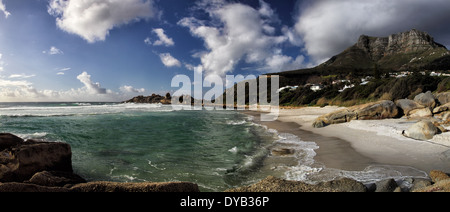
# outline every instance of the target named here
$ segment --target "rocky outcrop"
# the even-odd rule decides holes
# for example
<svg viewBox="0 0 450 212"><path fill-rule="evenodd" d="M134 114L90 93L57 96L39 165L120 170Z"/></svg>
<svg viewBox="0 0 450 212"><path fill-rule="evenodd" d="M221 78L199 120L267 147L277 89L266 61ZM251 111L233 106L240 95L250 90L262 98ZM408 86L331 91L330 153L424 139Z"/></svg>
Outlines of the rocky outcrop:
<svg viewBox="0 0 450 212"><path fill-rule="evenodd" d="M86 180L79 176L75 174L70 172L52 171L43 171L41 172L35 173L29 180L25 182L37 185L45 186L50 187L62 187L68 185L72 185L82 183L86 183Z"/></svg>
<svg viewBox="0 0 450 212"><path fill-rule="evenodd" d="M1 134L2 140L1 141L3 148L0 154L0 182L19 182L27 180L37 172L44 171L55 171L72 172L71 155L71 149L69 144L56 142L40 142L32 140L23 141L16 136L9 134ZM12 140L4 139L6 138L10 138Z"/></svg>
<svg viewBox="0 0 450 212"><path fill-rule="evenodd" d="M450 177L445 173L441 171L434 170L430 172L430 176L432 180L433 184L428 186L423 187L412 190L414 192L450 192Z"/></svg>
<svg viewBox="0 0 450 212"><path fill-rule="evenodd" d="M74 185L70 190L76 192L200 192L197 184L186 182L167 182L155 183L151 182L133 183L128 183L106 182L90 182Z"/></svg>
<svg viewBox="0 0 450 212"><path fill-rule="evenodd" d="M167 92L166 96L156 95L158 94L153 94L150 96L141 96L133 97L132 99L122 102L123 103L138 103L157 104L159 103L164 104L171 104L171 100L172 98L169 92L168 94Z"/></svg>
<svg viewBox="0 0 450 212"><path fill-rule="evenodd" d="M392 101L384 100L382 101L354 106L349 108L330 113L317 118L313 123L313 127L318 128L324 127L331 124L336 124L341 123L348 122L352 120L369 120L391 118L395 118L399 116L399 111L396 105Z"/></svg>
<svg viewBox="0 0 450 212"><path fill-rule="evenodd" d="M366 192L367 188L361 183L351 179L347 178L325 182L319 183L315 185L309 184L303 182L297 181L292 181L281 179L271 176L270 176L255 184L248 186L241 187L227 190L226 192Z"/></svg>

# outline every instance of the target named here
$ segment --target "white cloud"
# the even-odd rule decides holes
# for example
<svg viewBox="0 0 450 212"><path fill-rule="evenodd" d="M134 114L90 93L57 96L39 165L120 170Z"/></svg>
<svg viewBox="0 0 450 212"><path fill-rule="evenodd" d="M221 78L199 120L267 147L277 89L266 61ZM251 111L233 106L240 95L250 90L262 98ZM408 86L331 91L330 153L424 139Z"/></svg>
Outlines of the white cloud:
<svg viewBox="0 0 450 212"><path fill-rule="evenodd" d="M153 43L154 46L158 46L163 45L168 47L169 46L173 46L175 44L172 38L170 38L167 36L162 28L156 28L151 31L157 35L159 39Z"/></svg>
<svg viewBox="0 0 450 212"><path fill-rule="evenodd" d="M127 85L120 87L120 90L125 93L144 93L146 90L143 88L137 89L132 86L128 86Z"/></svg>
<svg viewBox="0 0 450 212"><path fill-rule="evenodd" d="M0 11L4 13L5 18L7 18L12 14L6 10L6 7L2 1L4 0L0 0Z"/></svg>
<svg viewBox="0 0 450 212"><path fill-rule="evenodd" d="M180 20L177 24L189 28L192 35L203 39L205 46L209 51L199 54L203 68L207 74L217 74L222 76L227 73L233 71L237 64L241 61L251 64L255 64L265 68L258 68L259 70L270 71L284 71L280 68L291 66L286 63L291 63L295 61L293 58L284 55L278 51L280 45L288 42L290 38L285 35L274 35L276 30L271 24L279 22L278 17L268 4L260 0L260 7L258 10L246 5L238 3L226 3L223 1L203 1L197 4L199 8L205 11L209 14L211 21L202 20L192 17L187 17ZM273 57L277 57L277 65L271 60L266 60ZM278 64L283 61L285 64ZM303 66L299 66L295 68L300 68Z"/></svg>
<svg viewBox="0 0 450 212"><path fill-rule="evenodd" d="M4 71L4 67L3 67L5 63L4 62L2 59L2 55L0 52L0 72Z"/></svg>
<svg viewBox="0 0 450 212"><path fill-rule="evenodd" d="M51 46L49 50L44 50L43 53L45 54L54 55L63 54L63 51L62 51L54 46Z"/></svg>
<svg viewBox="0 0 450 212"><path fill-rule="evenodd" d="M83 73L77 76L77 79L81 81L85 86L89 92L89 93L94 94L106 94L107 92L108 91L104 88L101 88L100 84L97 82L95 83L91 81L91 74L90 76L87 72L83 72Z"/></svg>
<svg viewBox="0 0 450 212"><path fill-rule="evenodd" d="M181 62L177 59L173 57L170 53L163 53L159 54L161 60L163 64L167 67L181 67Z"/></svg>
<svg viewBox="0 0 450 212"><path fill-rule="evenodd" d="M409 30L413 28L426 31L438 38L442 38L443 43L450 46L450 29L442 28L447 25L450 20L450 5L448 1L444 0L431 0L427 1L419 0L380 0L376 1L368 0L344 0L340 1L330 0L317 0L315 1L308 1L308 4L300 4L299 13L295 26L295 32L303 38L305 48L308 54L311 56L315 63L319 63L344 50L355 43L361 34L366 34L374 36L386 36L391 34Z"/></svg>
<svg viewBox="0 0 450 212"><path fill-rule="evenodd" d="M37 75L32 74L34 75L19 74L11 74L8 78L12 79L16 78L20 78L23 79L35 77Z"/></svg>
<svg viewBox="0 0 450 212"><path fill-rule="evenodd" d="M23 87L27 87L32 85L32 83L25 80L7 80L0 78L0 87L18 87L16 86Z"/></svg>
<svg viewBox="0 0 450 212"><path fill-rule="evenodd" d="M56 17L57 26L61 29L67 32L78 35L90 43L93 43L97 41L104 41L111 30L116 27L132 22L155 17L157 12L153 4L153 0L68 0L50 0L48 7L48 13Z"/></svg>
<svg viewBox="0 0 450 212"><path fill-rule="evenodd" d="M99 83L93 83L91 80L91 76L84 72L76 78L82 82L84 86L79 88L72 88L68 90L62 90L58 91L52 90L40 90L34 87L32 82L17 75L10 75L13 77L7 77L0 75L0 102L34 102L57 101L77 101L114 102L121 102L134 96L135 92L144 92L145 89L136 89L131 86L124 86L119 89L122 92L114 92L108 89L102 88ZM28 75L20 75L25 77Z"/></svg>
<svg viewBox="0 0 450 212"><path fill-rule="evenodd" d="M65 75L65 73L63 72L58 72L57 75Z"/></svg>

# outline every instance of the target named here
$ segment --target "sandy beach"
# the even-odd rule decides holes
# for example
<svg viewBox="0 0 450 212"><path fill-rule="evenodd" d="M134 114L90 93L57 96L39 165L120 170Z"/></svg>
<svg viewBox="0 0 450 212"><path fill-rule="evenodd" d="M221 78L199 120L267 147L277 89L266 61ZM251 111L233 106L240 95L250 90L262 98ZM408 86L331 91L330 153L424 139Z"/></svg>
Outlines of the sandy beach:
<svg viewBox="0 0 450 212"><path fill-rule="evenodd" d="M416 122L405 118L397 119L373 120L355 120L347 123L330 125L324 128L313 128L311 123L320 116L343 108L333 106L321 107L308 107L296 109L281 109L278 120L270 122L259 122L259 112L255 111L244 112L255 117L254 121L282 133L289 133L297 136L303 141L311 141L316 143L318 148L314 150L316 154L314 158L315 164L322 164L321 172L326 167L327 171L344 175L353 175L357 176L378 171L391 172L395 175L409 175L417 177L426 177L426 173L432 170L440 170L450 173L450 132L437 135L430 141L420 141L405 137L400 133Z"/></svg>

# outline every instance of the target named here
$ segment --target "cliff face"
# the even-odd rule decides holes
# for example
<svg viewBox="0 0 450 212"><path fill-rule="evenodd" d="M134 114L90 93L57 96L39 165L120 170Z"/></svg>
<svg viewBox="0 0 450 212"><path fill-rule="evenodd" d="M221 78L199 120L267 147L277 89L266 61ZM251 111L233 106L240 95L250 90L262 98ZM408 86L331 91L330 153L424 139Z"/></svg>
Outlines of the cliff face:
<svg viewBox="0 0 450 212"><path fill-rule="evenodd" d="M385 56L400 54L420 52L426 51L443 47L443 46L435 42L433 37L431 37L428 33L419 31L415 29L411 30L411 31L394 34L387 37L370 37L366 35L362 35L359 39L356 45L359 48L363 50L370 55L371 58L376 61L379 60Z"/></svg>

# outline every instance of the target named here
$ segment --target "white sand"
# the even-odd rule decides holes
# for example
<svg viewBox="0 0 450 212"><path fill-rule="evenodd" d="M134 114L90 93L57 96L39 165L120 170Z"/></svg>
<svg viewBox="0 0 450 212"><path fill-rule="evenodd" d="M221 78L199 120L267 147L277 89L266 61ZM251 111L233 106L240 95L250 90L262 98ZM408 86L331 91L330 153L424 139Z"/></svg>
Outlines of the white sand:
<svg viewBox="0 0 450 212"><path fill-rule="evenodd" d="M401 133L417 121L405 119L368 120L366 121L357 120L347 123L331 125L324 128L313 128L312 123L318 116L341 109L343 109L335 106L322 108L314 107L310 107L298 109L281 109L278 120L285 122L294 122L299 124L301 129L309 131L323 136L340 138L349 142L354 149L361 154L372 159L378 163L383 164L410 166L420 169L427 172L434 169L438 169L446 172L450 172L450 132L437 135L430 141L420 141L404 137Z"/></svg>

